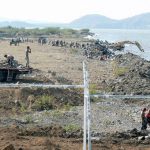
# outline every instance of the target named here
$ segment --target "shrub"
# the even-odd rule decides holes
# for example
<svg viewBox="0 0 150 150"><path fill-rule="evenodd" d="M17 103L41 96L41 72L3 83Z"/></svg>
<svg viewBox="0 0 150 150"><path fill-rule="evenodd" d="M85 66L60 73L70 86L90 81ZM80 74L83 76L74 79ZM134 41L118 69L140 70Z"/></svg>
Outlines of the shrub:
<svg viewBox="0 0 150 150"><path fill-rule="evenodd" d="M65 126L64 129L66 132L75 132L81 129L80 128L80 127L76 125L72 124L69 124Z"/></svg>
<svg viewBox="0 0 150 150"><path fill-rule="evenodd" d="M51 114L54 118L58 118L63 116L63 112L59 110L55 110L51 112Z"/></svg>
<svg viewBox="0 0 150 150"><path fill-rule="evenodd" d="M98 89L96 84L90 84L89 90L90 92L90 94L95 94L97 89Z"/></svg>
<svg viewBox="0 0 150 150"><path fill-rule="evenodd" d="M68 103L67 104L63 106L63 109L66 111L71 111L69 110L73 107Z"/></svg>
<svg viewBox="0 0 150 150"><path fill-rule="evenodd" d="M57 76L56 78L59 83L64 84L72 84L72 81L71 81L67 79L62 76Z"/></svg>
<svg viewBox="0 0 150 150"><path fill-rule="evenodd" d="M121 76L125 75L125 72L126 74L129 70L130 69L126 66L120 66L116 63L118 62L113 61L112 63L113 73L117 78L117 76Z"/></svg>
<svg viewBox="0 0 150 150"><path fill-rule="evenodd" d="M40 111L45 110L53 109L53 105L55 98L52 96L44 95L42 96L36 100L34 105L36 109Z"/></svg>
<svg viewBox="0 0 150 150"><path fill-rule="evenodd" d="M129 69L126 67L117 67L119 68L115 68L114 73L115 76L122 76L126 74L124 73L127 73Z"/></svg>
<svg viewBox="0 0 150 150"><path fill-rule="evenodd" d="M25 118L26 123L34 123L33 117L31 115L27 115Z"/></svg>

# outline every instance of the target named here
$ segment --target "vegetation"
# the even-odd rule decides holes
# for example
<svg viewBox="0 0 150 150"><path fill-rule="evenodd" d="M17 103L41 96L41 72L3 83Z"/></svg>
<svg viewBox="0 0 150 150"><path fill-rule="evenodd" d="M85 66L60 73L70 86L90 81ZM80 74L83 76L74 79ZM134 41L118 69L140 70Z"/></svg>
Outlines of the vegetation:
<svg viewBox="0 0 150 150"><path fill-rule="evenodd" d="M89 90L90 94L94 94L98 92L95 92L99 89L98 88L96 84L90 84Z"/></svg>
<svg viewBox="0 0 150 150"><path fill-rule="evenodd" d="M34 36L49 35L76 35L76 36L83 35L88 35L89 33L89 29L85 29L77 30L67 28L63 29L61 29L58 27L49 27L41 29L37 28L29 29L21 28L17 28L9 26L8 27L4 27L0 28L0 35L2 36L9 37L13 37L17 35L26 36Z"/></svg>
<svg viewBox="0 0 150 150"><path fill-rule="evenodd" d="M51 113L51 114L54 118L58 118L63 116L63 112L60 110L53 110Z"/></svg>
<svg viewBox="0 0 150 150"><path fill-rule="evenodd" d="M55 98L52 96L42 95L44 96L42 96L35 101L35 109L40 111L44 110L48 110L53 109L53 105Z"/></svg>
<svg viewBox="0 0 150 150"><path fill-rule="evenodd" d="M126 66L119 66L114 60L112 63L113 73L115 77L116 75L116 77L125 75L129 70L130 69Z"/></svg>
<svg viewBox="0 0 150 150"><path fill-rule="evenodd" d="M28 123L34 123L34 120L32 116L30 115L29 115L25 116L25 118L26 123L30 124Z"/></svg>
<svg viewBox="0 0 150 150"><path fill-rule="evenodd" d="M64 129L66 132L75 132L81 129L80 128L80 127L74 124L69 124L65 126Z"/></svg>
<svg viewBox="0 0 150 150"><path fill-rule="evenodd" d="M127 73L129 69L126 67L119 67L115 69L114 74L116 76L122 76L126 74L124 73Z"/></svg>
<svg viewBox="0 0 150 150"><path fill-rule="evenodd" d="M56 78L59 83L64 84L72 84L72 81L67 79L62 76L57 76Z"/></svg>
<svg viewBox="0 0 150 150"><path fill-rule="evenodd" d="M63 106L63 110L67 111L71 111L69 110L74 106L72 106L68 103Z"/></svg>

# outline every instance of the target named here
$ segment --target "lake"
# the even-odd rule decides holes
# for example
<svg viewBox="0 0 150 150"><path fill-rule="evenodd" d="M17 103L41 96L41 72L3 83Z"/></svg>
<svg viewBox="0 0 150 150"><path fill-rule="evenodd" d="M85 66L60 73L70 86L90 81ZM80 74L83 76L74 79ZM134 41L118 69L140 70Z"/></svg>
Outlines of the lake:
<svg viewBox="0 0 150 150"><path fill-rule="evenodd" d="M96 34L92 37L95 39L104 40L102 41L107 40L109 42L114 42L128 40L134 41L138 41L142 46L145 51L143 52L142 52L134 45L126 45L124 53L125 52L131 52L135 54L139 55L143 58L150 60L150 30L135 30L119 29L91 29L90 31Z"/></svg>

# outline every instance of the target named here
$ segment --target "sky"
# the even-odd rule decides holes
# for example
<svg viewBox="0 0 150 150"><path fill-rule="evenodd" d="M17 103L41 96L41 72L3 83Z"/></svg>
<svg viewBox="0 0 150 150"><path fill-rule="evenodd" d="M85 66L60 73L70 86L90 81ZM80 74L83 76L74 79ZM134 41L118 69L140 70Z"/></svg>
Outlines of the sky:
<svg viewBox="0 0 150 150"><path fill-rule="evenodd" d="M150 12L150 0L0 0L0 19L6 20L10 20L31 21L49 22L60 23L68 23L85 15L92 14L96 14L103 15L110 18L115 19L122 19L133 16L139 14Z"/></svg>

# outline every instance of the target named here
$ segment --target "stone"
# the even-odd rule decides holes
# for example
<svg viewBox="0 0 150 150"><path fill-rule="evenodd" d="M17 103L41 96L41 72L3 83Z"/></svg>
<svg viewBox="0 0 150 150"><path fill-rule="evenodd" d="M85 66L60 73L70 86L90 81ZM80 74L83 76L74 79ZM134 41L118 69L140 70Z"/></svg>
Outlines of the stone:
<svg viewBox="0 0 150 150"><path fill-rule="evenodd" d="M145 136L140 136L139 138L138 136L138 141L140 141L145 140Z"/></svg>
<svg viewBox="0 0 150 150"><path fill-rule="evenodd" d="M14 146L11 144L8 145L4 148L1 150L15 150Z"/></svg>

